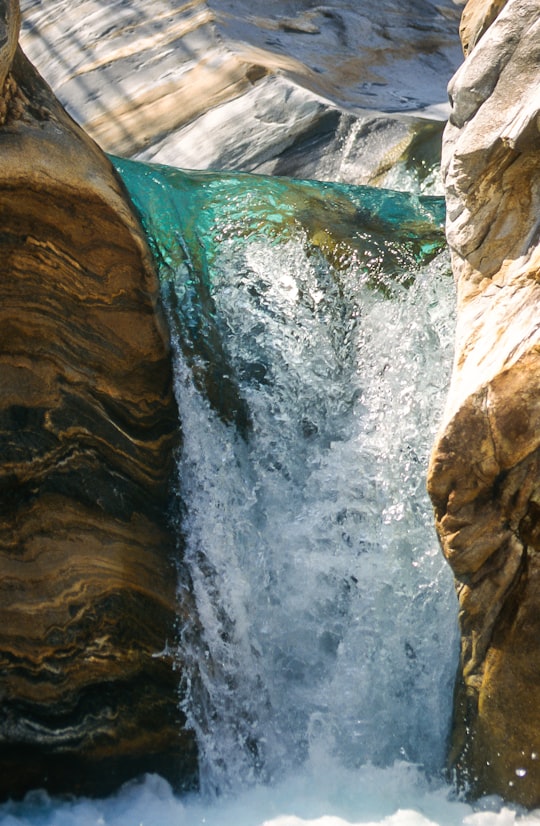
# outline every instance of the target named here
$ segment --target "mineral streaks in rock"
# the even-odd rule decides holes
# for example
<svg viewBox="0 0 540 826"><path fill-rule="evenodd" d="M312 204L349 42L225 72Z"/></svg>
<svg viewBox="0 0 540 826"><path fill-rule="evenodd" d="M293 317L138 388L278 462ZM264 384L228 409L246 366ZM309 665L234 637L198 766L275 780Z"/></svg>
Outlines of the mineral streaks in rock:
<svg viewBox="0 0 540 826"><path fill-rule="evenodd" d="M454 374L444 419L431 459L429 487L443 550L455 573L459 598L462 644L450 764L474 794L495 793L528 806L540 805L540 328L538 323L540 255L539 234L540 196L540 146L538 89L540 82L540 11L536 0L507 0L489 27L477 19L479 38L450 85L452 112L445 134L443 168L447 198L448 232L458 290L458 321ZM469 2L466 13L482 6L489 15L497 4Z"/></svg>
<svg viewBox="0 0 540 826"><path fill-rule="evenodd" d="M177 430L166 332L159 313L157 280L143 235L108 161L63 111L20 50L6 71L3 98L5 116L0 131L0 728L0 796L17 795L36 785L54 791L102 793L141 771L159 771L174 782L194 771L194 749L177 710L177 676L166 650L173 639L176 616L175 574L169 558L173 542L165 516L169 477ZM0 3L0 26L11 19L13 6Z"/></svg>

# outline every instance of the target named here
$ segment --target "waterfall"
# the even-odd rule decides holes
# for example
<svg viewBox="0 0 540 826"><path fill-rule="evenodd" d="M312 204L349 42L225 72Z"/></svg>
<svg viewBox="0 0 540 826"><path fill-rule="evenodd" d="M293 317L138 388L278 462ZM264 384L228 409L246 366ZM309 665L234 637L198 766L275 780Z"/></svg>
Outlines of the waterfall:
<svg viewBox="0 0 540 826"><path fill-rule="evenodd" d="M255 242L241 262L226 251L219 263L214 294L217 310L228 336L227 349L253 422L244 440L229 423L224 423L196 389L181 353L177 352L177 394L184 430L184 447L179 466L180 492L185 505L186 560L192 577L202 628L191 653L194 675L190 698L191 716L203 745L203 779L221 790L260 776L271 781L322 751L333 753L350 768L370 760L385 766L400 757L439 769L443 756L455 662L455 611L452 581L438 551L424 488L426 459L445 385L451 333L448 315L450 285L446 256L419 271L413 284L382 300L350 269L336 284L307 257L299 240L275 249Z"/></svg>
<svg viewBox="0 0 540 826"><path fill-rule="evenodd" d="M256 781L274 782L307 762L329 754L348 768L405 759L433 771L442 767L456 654L455 603L452 580L437 547L425 486L426 461L448 382L453 334L452 282L447 254L441 251L441 201L370 188L235 175L217 176L116 161L152 240L161 267L165 299L174 336L177 395L184 441L178 468L179 530L185 539L186 584L196 595L197 620L184 634L182 661L189 660L183 704L200 740L202 789L228 793Z"/></svg>

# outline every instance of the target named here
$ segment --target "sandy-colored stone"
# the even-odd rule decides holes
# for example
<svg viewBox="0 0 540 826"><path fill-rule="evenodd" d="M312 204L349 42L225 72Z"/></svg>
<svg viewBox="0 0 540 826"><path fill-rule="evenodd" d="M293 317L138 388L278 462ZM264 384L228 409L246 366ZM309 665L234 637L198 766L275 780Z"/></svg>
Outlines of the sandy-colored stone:
<svg viewBox="0 0 540 826"><path fill-rule="evenodd" d="M467 56L497 16L504 6L507 0L469 0L463 12L460 27L460 36L465 56Z"/></svg>
<svg viewBox="0 0 540 826"><path fill-rule="evenodd" d="M537 320L540 301L540 250L538 233L540 209L540 133L538 127L540 68L540 11L537 0L507 0L493 20L496 4L471 2L471 11L485 10L485 26L479 18L474 26L483 33L451 83L452 113L445 133L443 165L447 200L447 232L458 290L458 319L454 373L444 419L431 459L429 485L443 550L455 573L460 606L462 649L456 702L451 761L461 782L468 784L473 794L495 793L527 805L540 805L540 641L538 622L540 599L539 559L540 473L540 327Z"/></svg>
<svg viewBox="0 0 540 826"><path fill-rule="evenodd" d="M173 394L167 332L161 315L157 277L144 236L111 165L94 143L70 120L20 50L10 65L4 90L5 115L0 131L0 575L0 796L16 796L37 785L55 791L102 793L142 771L159 771L177 784L195 772L193 736L182 731L177 703L178 679L170 653L177 615L176 578L171 556L175 543L166 514L178 422ZM1 18L5 19L6 3L0 2Z"/></svg>

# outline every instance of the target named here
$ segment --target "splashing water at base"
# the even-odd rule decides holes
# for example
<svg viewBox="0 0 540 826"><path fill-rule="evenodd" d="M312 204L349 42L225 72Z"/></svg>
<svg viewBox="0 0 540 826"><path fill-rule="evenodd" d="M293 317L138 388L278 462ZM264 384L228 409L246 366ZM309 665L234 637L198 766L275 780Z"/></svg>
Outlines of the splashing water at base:
<svg viewBox="0 0 540 826"><path fill-rule="evenodd" d="M5 826L515 826L540 826L540 813L523 813L504 806L501 800L487 799L475 807L451 798L447 787L428 783L424 775L411 765L401 763L386 769L364 766L354 772L347 772L341 767L328 766L328 773L322 777L303 771L274 786L256 786L233 798L227 797L211 802L199 796L176 798L167 782L156 776L147 776L139 782L129 783L117 794L105 800L54 801L43 793L33 793L22 803L9 803L0 807L0 825Z"/></svg>

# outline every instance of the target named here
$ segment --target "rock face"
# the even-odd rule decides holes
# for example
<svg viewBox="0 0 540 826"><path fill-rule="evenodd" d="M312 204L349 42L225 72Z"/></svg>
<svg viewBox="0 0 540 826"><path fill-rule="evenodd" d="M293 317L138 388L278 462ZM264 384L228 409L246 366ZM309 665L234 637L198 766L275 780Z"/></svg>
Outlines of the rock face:
<svg viewBox="0 0 540 826"><path fill-rule="evenodd" d="M496 793L529 806L540 805L540 327L537 320L540 297L540 131L538 87L540 82L540 13L537 0L470 1L465 11L463 32L470 53L450 85L452 112L445 136L443 167L447 197L448 233L458 291L458 323L454 375L442 427L431 460L429 485L443 550L455 574L459 599L462 642L460 672L457 686L451 765L474 794Z"/></svg>
<svg viewBox="0 0 540 826"><path fill-rule="evenodd" d="M96 145L70 120L17 46L18 8L15 0L0 3L0 115L0 549L0 795L17 795L36 785L54 791L103 793L141 771L159 771L174 783L193 774L195 758L192 736L181 730L182 720L177 708L177 683L166 642L173 642L176 617L176 576L169 556L174 543L166 518L168 486L178 425L172 391L167 335L159 312L157 279L143 235L111 166Z"/></svg>
<svg viewBox="0 0 540 826"><path fill-rule="evenodd" d="M229 169L360 183L379 181L402 156L404 163L429 162L433 140L438 161L442 124L447 114L446 83L461 61L457 32L459 16L454 0L408 0L383 0L375 5L343 0L318 5L292 0L211 0L177 4L167 0L83 0L75 5L53 0L45 5L37 0L23 0L23 48L76 120L107 152L194 169Z"/></svg>

